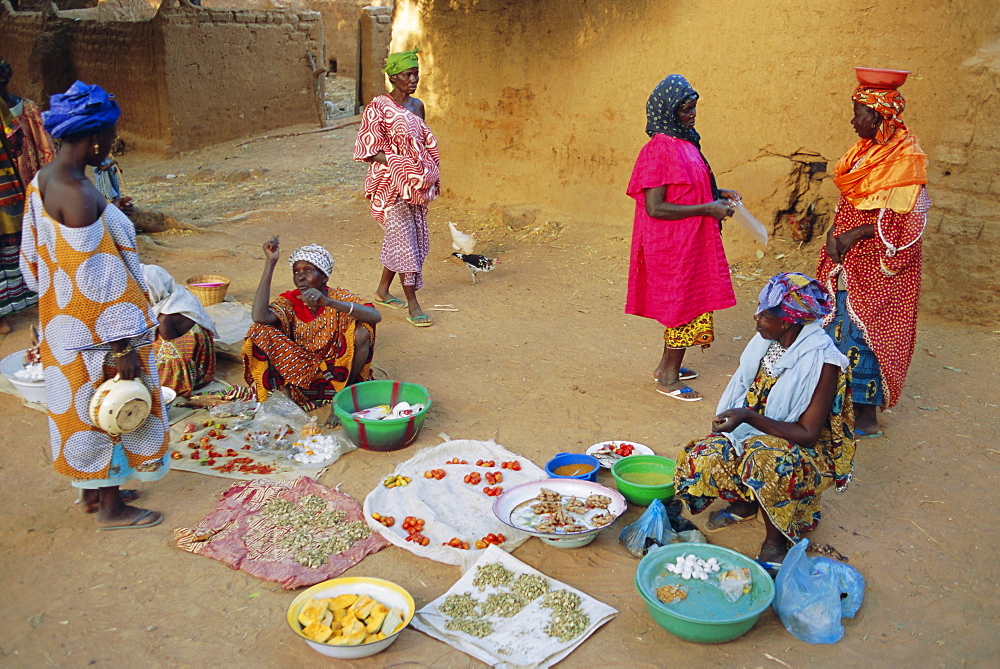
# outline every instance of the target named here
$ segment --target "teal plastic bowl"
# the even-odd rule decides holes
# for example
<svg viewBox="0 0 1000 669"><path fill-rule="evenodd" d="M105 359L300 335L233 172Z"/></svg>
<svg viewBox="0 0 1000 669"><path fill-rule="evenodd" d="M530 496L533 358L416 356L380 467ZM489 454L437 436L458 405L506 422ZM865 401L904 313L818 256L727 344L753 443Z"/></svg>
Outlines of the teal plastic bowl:
<svg viewBox="0 0 1000 669"><path fill-rule="evenodd" d="M667 500L674 496L674 481L675 461L665 457L653 455L633 455L621 459L612 466L611 471L618 490L630 503L642 506L648 506L654 499ZM648 485L629 480L629 474L638 475L658 474L664 476L670 482L658 485Z"/></svg>
<svg viewBox="0 0 1000 669"><path fill-rule="evenodd" d="M359 383L344 388L336 394L333 401L335 414L340 419L347 437L360 448L373 451L392 451L402 449L415 441L431 406L431 398L427 389L421 385L391 380L379 380ZM407 418L382 420L360 419L353 417L353 412L381 405L393 406L402 401L412 404L424 403L424 408L419 412Z"/></svg>
<svg viewBox="0 0 1000 669"><path fill-rule="evenodd" d="M655 622L672 634L687 641L709 644L726 642L739 637L753 626L763 611L770 606L775 594L774 582L764 569L753 560L737 552L720 546L696 543L677 543L654 549L641 560L636 570L635 586ZM716 584L718 574L714 574L706 581L694 579L686 580L666 570L666 564L675 562L677 557L691 553L704 560L715 557L720 565L720 572L740 568L750 568L751 590L734 602L729 601ZM688 595L686 599L668 604L661 603L656 596L656 589L667 584L683 587Z"/></svg>

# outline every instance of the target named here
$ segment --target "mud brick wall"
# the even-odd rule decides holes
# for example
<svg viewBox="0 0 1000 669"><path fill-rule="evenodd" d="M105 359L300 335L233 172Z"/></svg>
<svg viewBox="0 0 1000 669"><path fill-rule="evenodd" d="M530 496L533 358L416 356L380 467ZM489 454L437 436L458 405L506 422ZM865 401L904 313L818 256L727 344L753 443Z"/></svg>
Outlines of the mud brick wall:
<svg viewBox="0 0 1000 669"><path fill-rule="evenodd" d="M151 21L114 21L76 20L49 13L0 11L0 54L16 69L10 89L37 101L45 110L49 95L63 91L76 79L98 84L115 94L124 111L118 132L132 147L169 153L193 149L267 130L303 123L320 123L321 78L313 76L308 54L312 54L317 66L323 66L321 19L315 12L218 10L198 8L173 0L166 0Z"/></svg>
<svg viewBox="0 0 1000 669"><path fill-rule="evenodd" d="M275 128L304 123L320 123L321 114L317 85L307 54L311 53L317 66L323 67L322 28L319 14L311 12L229 10L207 10L183 5L167 8L164 4L154 20L163 48L165 67L163 71L170 113L170 150L182 151Z"/></svg>
<svg viewBox="0 0 1000 669"><path fill-rule="evenodd" d="M392 0L308 0L309 9L321 13L323 21L327 63L336 62L338 76L353 78L358 77L359 23L363 8L367 6L387 6L391 12Z"/></svg>
<svg viewBox="0 0 1000 669"><path fill-rule="evenodd" d="M782 268L811 273L839 196L828 171L811 174L811 164L833 166L857 138L849 123L856 66L912 70L901 90L909 102L903 118L930 157L929 194L934 203L924 239L924 311L969 323L986 324L1000 322L1000 171L1000 17L995 0L942 3L938 0L842 0L836 4L779 0L704 0L696 4L650 0L549 0L540 3L497 0L396 0L391 49L422 47L420 97L426 104L428 121L442 145L442 179L447 193L475 204L524 203L547 209L556 221L566 216L616 235L629 235L635 203L625 193L638 151L645 142L645 104L651 90L668 73L684 74L700 95L697 122L703 149L722 187L739 189L750 212L772 228L773 238L790 240L785 218L815 209L819 219L813 242L789 255ZM724 241L730 261L752 259L758 246L736 226L727 226Z"/></svg>
<svg viewBox="0 0 1000 669"><path fill-rule="evenodd" d="M392 19L393 9L389 7L379 7L369 6L362 10L360 25L360 48L361 58L359 74L359 103L363 108L372 98L387 92L387 81L383 71L389 51L389 45L392 34Z"/></svg>

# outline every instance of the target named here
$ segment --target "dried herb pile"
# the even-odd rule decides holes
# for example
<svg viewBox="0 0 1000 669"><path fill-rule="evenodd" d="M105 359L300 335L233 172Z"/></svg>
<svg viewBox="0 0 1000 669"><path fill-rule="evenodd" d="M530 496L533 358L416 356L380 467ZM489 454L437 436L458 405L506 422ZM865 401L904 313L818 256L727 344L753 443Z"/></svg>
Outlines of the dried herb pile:
<svg viewBox="0 0 1000 669"><path fill-rule="evenodd" d="M348 550L353 544L370 536L372 530L361 520L345 522L346 515L343 511L327 509L327 501L317 495L307 495L296 504L283 498L274 498L265 505L263 512L277 527L291 530L280 540L280 545L288 549L296 562L313 569L326 563L330 556Z"/></svg>

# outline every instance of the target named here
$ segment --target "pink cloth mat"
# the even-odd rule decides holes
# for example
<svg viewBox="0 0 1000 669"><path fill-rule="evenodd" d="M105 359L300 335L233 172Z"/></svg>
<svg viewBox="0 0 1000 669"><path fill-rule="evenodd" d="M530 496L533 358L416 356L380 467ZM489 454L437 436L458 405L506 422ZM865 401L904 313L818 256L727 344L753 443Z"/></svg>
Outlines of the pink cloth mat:
<svg viewBox="0 0 1000 669"><path fill-rule="evenodd" d="M194 528L178 528L173 531L178 547L186 551L218 560L231 567L262 579L278 583L285 589L293 589L318 583L338 576L351 567L361 562L367 555L377 552L389 544L377 531L357 542L341 553L331 555L326 563L315 568L305 566L295 561L289 549L281 546L281 539L291 531L287 528L276 526L263 512L265 505L274 498L283 498L295 503L312 494L328 501L327 509L345 511L347 521L364 520L361 506L350 496L326 487L307 477L302 477L293 482L262 480L237 482L224 492L215 508Z"/></svg>

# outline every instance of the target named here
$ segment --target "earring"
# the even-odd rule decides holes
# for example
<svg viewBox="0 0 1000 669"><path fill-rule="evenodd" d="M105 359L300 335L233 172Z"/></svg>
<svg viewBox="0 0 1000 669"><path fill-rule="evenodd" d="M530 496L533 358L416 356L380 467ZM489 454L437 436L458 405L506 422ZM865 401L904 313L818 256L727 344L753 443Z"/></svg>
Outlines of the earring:
<svg viewBox="0 0 1000 669"><path fill-rule="evenodd" d="M99 143L95 143L93 146L93 152L95 156L99 155L100 151Z"/></svg>

